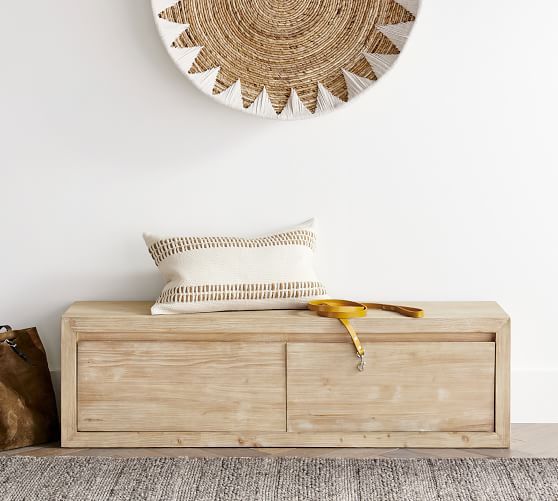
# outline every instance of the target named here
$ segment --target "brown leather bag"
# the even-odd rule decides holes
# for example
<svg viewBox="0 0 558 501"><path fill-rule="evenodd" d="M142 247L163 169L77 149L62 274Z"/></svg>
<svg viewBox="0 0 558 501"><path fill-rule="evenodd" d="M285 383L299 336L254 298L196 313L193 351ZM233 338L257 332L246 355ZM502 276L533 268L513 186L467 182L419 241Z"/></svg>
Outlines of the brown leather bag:
<svg viewBox="0 0 558 501"><path fill-rule="evenodd" d="M13 330L8 326L0 326L0 451L59 440L59 422L54 392L44 348L35 328Z"/></svg>

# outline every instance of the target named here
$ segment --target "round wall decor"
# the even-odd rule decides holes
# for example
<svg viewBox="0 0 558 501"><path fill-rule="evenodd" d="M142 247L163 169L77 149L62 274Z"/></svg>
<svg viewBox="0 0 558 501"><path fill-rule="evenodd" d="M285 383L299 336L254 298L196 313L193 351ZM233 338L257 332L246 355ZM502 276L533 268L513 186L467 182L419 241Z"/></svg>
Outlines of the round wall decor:
<svg viewBox="0 0 558 501"><path fill-rule="evenodd" d="M152 0L153 12L163 42L174 62L195 86L225 105L266 118L295 119L306 118L328 112L354 97L370 86L390 68L400 53L411 31L421 0Z"/></svg>

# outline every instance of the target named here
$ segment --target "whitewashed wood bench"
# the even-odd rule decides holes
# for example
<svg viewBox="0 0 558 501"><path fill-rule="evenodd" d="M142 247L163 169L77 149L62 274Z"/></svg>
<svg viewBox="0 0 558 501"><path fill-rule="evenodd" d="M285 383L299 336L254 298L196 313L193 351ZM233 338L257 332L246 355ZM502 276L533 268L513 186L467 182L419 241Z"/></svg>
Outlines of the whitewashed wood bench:
<svg viewBox="0 0 558 501"><path fill-rule="evenodd" d="M62 447L259 447L305 447L509 447L509 379L510 335L508 315L494 302L408 303L425 309L424 319L407 318L386 311L371 311L368 317L352 321L367 352L367 367L359 373L352 342L341 324L335 319L321 318L308 311L229 312L168 316L150 316L147 302L78 302L71 306L62 318Z"/></svg>

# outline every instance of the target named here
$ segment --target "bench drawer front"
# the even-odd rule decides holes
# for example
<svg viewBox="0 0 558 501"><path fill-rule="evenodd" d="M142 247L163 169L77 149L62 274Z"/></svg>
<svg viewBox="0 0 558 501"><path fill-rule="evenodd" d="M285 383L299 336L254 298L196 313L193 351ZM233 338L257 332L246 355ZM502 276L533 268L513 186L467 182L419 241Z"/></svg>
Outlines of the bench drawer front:
<svg viewBox="0 0 558 501"><path fill-rule="evenodd" d="M78 378L77 391L78 431L236 431L240 430L285 431L286 425L285 406L285 345L281 343L199 342L167 341L92 341L83 341L78 344Z"/></svg>
<svg viewBox="0 0 558 501"><path fill-rule="evenodd" d="M287 346L288 375L287 380L287 431L298 432L343 431L494 431L495 344L490 342L380 342L365 344L367 365L363 373L356 369L357 359L352 345L343 343L292 343Z"/></svg>

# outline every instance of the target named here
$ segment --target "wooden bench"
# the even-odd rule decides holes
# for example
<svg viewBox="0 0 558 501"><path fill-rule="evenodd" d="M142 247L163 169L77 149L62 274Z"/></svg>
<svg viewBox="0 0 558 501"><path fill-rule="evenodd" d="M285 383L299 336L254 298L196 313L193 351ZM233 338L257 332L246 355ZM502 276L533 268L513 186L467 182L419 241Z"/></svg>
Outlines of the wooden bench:
<svg viewBox="0 0 558 501"><path fill-rule="evenodd" d="M352 321L366 350L367 365L363 372L356 370L357 359L350 338L338 320L319 317L308 311L259 311L150 316L148 302L75 302L62 318L62 447L275 447L509 447L509 394L510 326L507 314L494 302L408 303L425 309L425 318L414 319L383 311L371 311L367 317Z"/></svg>

